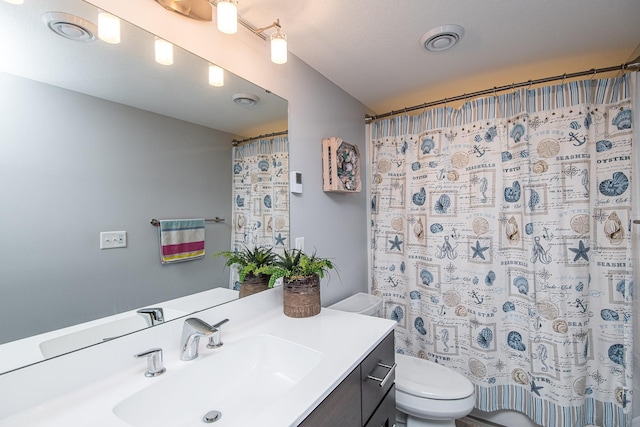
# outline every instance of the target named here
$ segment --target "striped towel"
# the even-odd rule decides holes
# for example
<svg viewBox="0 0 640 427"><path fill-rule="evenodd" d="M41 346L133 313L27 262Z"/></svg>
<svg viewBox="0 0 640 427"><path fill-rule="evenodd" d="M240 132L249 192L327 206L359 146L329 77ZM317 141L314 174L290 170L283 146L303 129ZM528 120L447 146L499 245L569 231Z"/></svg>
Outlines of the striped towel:
<svg viewBox="0 0 640 427"><path fill-rule="evenodd" d="M160 220L159 234L162 264L172 263L193 260L203 258L205 254L205 232L204 219L185 219L181 220Z"/></svg>

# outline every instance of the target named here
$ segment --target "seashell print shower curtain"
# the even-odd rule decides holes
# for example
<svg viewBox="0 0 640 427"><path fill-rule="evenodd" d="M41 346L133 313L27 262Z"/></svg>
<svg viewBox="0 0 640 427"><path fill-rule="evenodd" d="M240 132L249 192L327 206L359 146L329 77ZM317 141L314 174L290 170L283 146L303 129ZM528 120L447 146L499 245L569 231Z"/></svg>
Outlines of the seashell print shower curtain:
<svg viewBox="0 0 640 427"><path fill-rule="evenodd" d="M246 246L250 248L258 246L273 247L276 252L289 247L289 171L288 136L267 138L249 142L233 148L233 191L232 248L240 249ZM238 273L233 268L230 276L231 288L238 289Z"/></svg>
<svg viewBox="0 0 640 427"><path fill-rule="evenodd" d="M396 351L441 363L467 376L476 386L476 408L487 412L502 409L518 410L545 427L627 426L631 419L632 370L632 305L631 190L632 104L629 74L616 79L588 80L505 94L466 102L460 109L437 108L416 116L401 116L371 124L371 196L372 292L385 300L385 316L396 321Z"/></svg>

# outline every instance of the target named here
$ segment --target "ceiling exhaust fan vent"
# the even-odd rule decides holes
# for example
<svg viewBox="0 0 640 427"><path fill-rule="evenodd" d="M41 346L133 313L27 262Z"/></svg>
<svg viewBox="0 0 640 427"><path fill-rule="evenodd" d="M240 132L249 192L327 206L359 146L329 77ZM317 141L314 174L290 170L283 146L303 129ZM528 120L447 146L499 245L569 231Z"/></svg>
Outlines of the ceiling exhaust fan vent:
<svg viewBox="0 0 640 427"><path fill-rule="evenodd" d="M452 24L437 27L429 31L422 36L420 40L421 45L427 50L431 52L442 52L452 48L454 46L461 40L464 34L464 28L458 25Z"/></svg>
<svg viewBox="0 0 640 427"><path fill-rule="evenodd" d="M260 98L257 96L253 94L247 93L236 93L238 94L234 94L232 98L234 102L240 105L250 106L255 105L259 102Z"/></svg>
<svg viewBox="0 0 640 427"><path fill-rule="evenodd" d="M93 42L96 38L97 26L91 22L77 16L66 13L58 12L45 12L42 16L43 21L48 27L53 32L60 36L70 40L82 42Z"/></svg>

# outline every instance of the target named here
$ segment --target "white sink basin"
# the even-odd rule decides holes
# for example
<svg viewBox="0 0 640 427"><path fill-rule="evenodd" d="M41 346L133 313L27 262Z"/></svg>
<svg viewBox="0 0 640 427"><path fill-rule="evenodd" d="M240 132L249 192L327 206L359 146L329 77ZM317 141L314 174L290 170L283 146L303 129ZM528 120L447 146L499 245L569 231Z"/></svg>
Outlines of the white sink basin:
<svg viewBox="0 0 640 427"><path fill-rule="evenodd" d="M324 356L316 350L270 335L259 335L244 339L234 344L227 344L205 359L197 359L182 371L152 380L152 384L117 404L112 411L122 420L135 427L156 427L161 425L178 427L187 426L201 427L203 416L213 410L220 411L222 416L215 426L237 426L260 425L250 420L259 420L259 413L279 400L319 364ZM200 348L201 353L210 350Z"/></svg>

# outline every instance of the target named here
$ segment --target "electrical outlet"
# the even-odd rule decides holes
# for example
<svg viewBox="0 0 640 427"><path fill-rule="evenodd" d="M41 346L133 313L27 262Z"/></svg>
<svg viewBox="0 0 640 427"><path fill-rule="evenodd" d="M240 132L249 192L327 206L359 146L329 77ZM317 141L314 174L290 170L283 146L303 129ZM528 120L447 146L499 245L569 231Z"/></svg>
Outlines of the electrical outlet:
<svg viewBox="0 0 640 427"><path fill-rule="evenodd" d="M110 232L100 232L100 249L122 248L127 246L127 240L126 231L112 231Z"/></svg>
<svg viewBox="0 0 640 427"><path fill-rule="evenodd" d="M295 239L295 249L297 249L303 251L304 251L304 237L298 237L296 238Z"/></svg>

